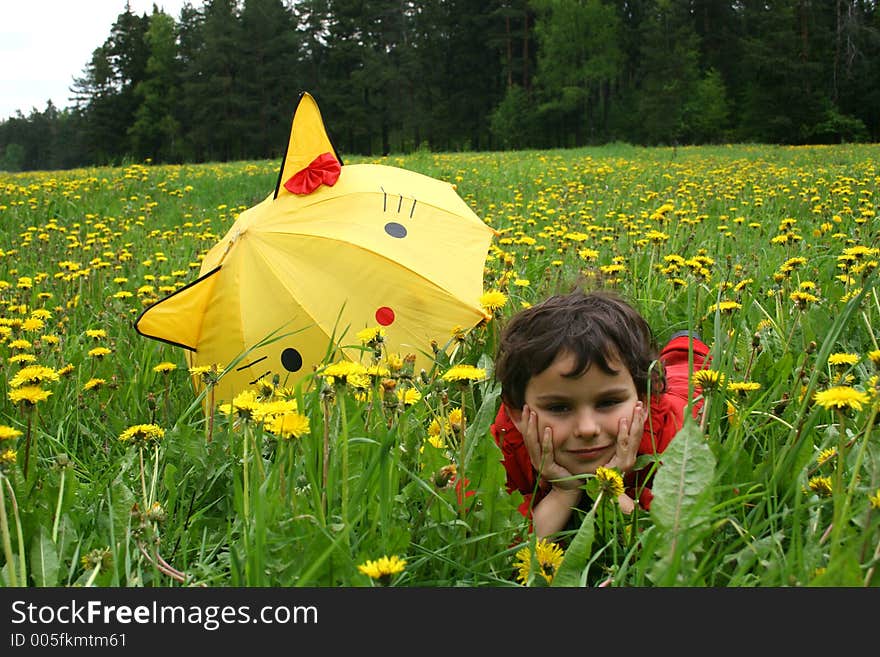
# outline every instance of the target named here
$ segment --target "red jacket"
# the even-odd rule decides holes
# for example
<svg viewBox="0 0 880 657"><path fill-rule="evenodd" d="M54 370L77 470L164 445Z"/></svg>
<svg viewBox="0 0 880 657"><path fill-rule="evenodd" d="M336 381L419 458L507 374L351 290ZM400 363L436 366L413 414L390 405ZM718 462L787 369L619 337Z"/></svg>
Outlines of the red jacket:
<svg viewBox="0 0 880 657"><path fill-rule="evenodd" d="M660 360L664 366L666 381L666 391L661 394L652 394L649 420L646 424L638 454L662 453L683 424L684 412L688 399L689 370L688 363L689 338L685 335L671 339L661 351ZM519 491L525 498L519 509L527 517L531 517L531 506L538 503L550 489L550 484L543 480L535 487L537 473L532 465L523 437L507 413L506 408L503 403L490 430L503 455L502 461L507 473L507 492ZM639 504L645 509L649 508L653 496L644 472L633 472L624 475L628 493L632 498L639 491ZM693 369L702 369L708 358L709 347L699 339L693 339ZM702 399L692 407L695 418L702 404Z"/></svg>

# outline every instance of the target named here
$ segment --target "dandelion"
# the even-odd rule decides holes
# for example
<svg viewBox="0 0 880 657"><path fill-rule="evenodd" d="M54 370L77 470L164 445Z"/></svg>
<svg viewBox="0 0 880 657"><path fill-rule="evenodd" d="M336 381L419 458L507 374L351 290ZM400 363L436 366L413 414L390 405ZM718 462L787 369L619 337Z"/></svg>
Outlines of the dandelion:
<svg viewBox="0 0 880 657"><path fill-rule="evenodd" d="M602 467L598 467L596 473L596 479L600 485L600 491L606 493L610 499L615 500L624 493L624 486L623 479L620 473L613 469Z"/></svg>
<svg viewBox="0 0 880 657"><path fill-rule="evenodd" d="M880 350L873 350L868 352L867 356L873 365L875 369L880 370Z"/></svg>
<svg viewBox="0 0 880 657"><path fill-rule="evenodd" d="M828 356L828 363L833 366L844 367L856 365L860 359L860 355L853 353L833 353Z"/></svg>
<svg viewBox="0 0 880 657"><path fill-rule="evenodd" d="M15 365L23 365L28 363L32 363L36 362L37 358L34 354L26 353L18 353L8 358L8 362Z"/></svg>
<svg viewBox="0 0 880 657"><path fill-rule="evenodd" d="M835 458L837 454L837 450L833 448L828 448L821 451L817 456L817 464L820 466L824 465L827 462Z"/></svg>
<svg viewBox="0 0 880 657"><path fill-rule="evenodd" d="M112 350L108 348L104 347L97 347L88 351L88 357L100 359L107 355L111 354Z"/></svg>
<svg viewBox="0 0 880 657"><path fill-rule="evenodd" d="M271 433L284 439L299 438L308 434L310 430L308 417L297 412L289 412L274 416L264 424L265 428Z"/></svg>
<svg viewBox="0 0 880 657"><path fill-rule="evenodd" d="M356 337L362 344L371 345L383 342L386 332L384 328L380 326L367 328L356 333Z"/></svg>
<svg viewBox="0 0 880 657"><path fill-rule="evenodd" d="M28 332L35 332L43 330L45 326L45 322L37 317L29 317L22 322L21 326L21 330Z"/></svg>
<svg viewBox="0 0 880 657"><path fill-rule="evenodd" d="M824 497L830 496L832 493L833 486L831 477L827 476L815 476L810 478L808 484L809 490L818 494L819 496Z"/></svg>
<svg viewBox="0 0 880 657"><path fill-rule="evenodd" d="M15 405L20 403L32 407L39 403L48 399L52 392L44 389L37 385L25 385L13 389L8 392L8 397Z"/></svg>
<svg viewBox="0 0 880 657"><path fill-rule="evenodd" d="M797 308L804 309L810 304L814 304L820 301L819 297L806 291L794 291L789 295L789 299L794 303Z"/></svg>
<svg viewBox="0 0 880 657"><path fill-rule="evenodd" d="M7 440L11 440L19 437L23 434L21 431L13 427L6 425L0 425L0 441Z"/></svg>
<svg viewBox="0 0 880 657"><path fill-rule="evenodd" d="M491 290L482 294L479 301L480 305L487 313L492 314L502 309L507 302L508 298L504 293L496 290Z"/></svg>
<svg viewBox="0 0 880 657"><path fill-rule="evenodd" d="M369 387L370 383L366 368L361 364L349 361L340 361L325 367L321 373L328 381L332 385L348 385L354 388L361 389L365 389Z"/></svg>
<svg viewBox="0 0 880 657"><path fill-rule="evenodd" d="M9 380L9 387L16 388L26 385L39 385L45 383L57 382L60 377L57 371L51 368L39 365L31 365L22 368Z"/></svg>
<svg viewBox="0 0 880 657"><path fill-rule="evenodd" d="M867 393L855 389L850 386L835 386L815 393L814 398L815 403L826 409L834 409L839 411L850 410L860 411L864 405L869 402L869 397Z"/></svg>
<svg viewBox="0 0 880 657"><path fill-rule="evenodd" d="M691 380L693 384L700 387L705 392L709 392L723 388L725 381L725 375L717 370L705 369L693 372L691 376Z"/></svg>
<svg viewBox="0 0 880 657"><path fill-rule="evenodd" d="M404 571L407 562L396 555L390 557L384 556L376 560L368 560L362 564L358 565L358 570L372 579L378 581L383 585L389 585L391 577Z"/></svg>
<svg viewBox="0 0 880 657"><path fill-rule="evenodd" d="M4 472L13 466L17 461L17 451L10 448L4 450L0 450L0 472Z"/></svg>
<svg viewBox="0 0 880 657"><path fill-rule="evenodd" d="M869 503L873 509L880 509L880 489L879 487L873 495L869 495Z"/></svg>
<svg viewBox="0 0 880 657"><path fill-rule="evenodd" d="M106 331L103 329L87 329L85 332L86 336L95 340L99 340L105 338L106 338Z"/></svg>
<svg viewBox="0 0 880 657"><path fill-rule="evenodd" d="M163 362L153 367L153 371L159 373L163 374L167 374L177 369L177 365L171 362Z"/></svg>
<svg viewBox="0 0 880 657"><path fill-rule="evenodd" d="M126 444L131 444L140 447L145 447L154 444L158 444L165 434L165 430L157 425L153 424L138 424L130 427L123 431L118 437L119 441Z"/></svg>
<svg viewBox="0 0 880 657"><path fill-rule="evenodd" d="M194 366L188 369L189 374L200 378L203 384L212 386L219 380L220 368L218 364L210 364L212 365Z"/></svg>
<svg viewBox="0 0 880 657"><path fill-rule="evenodd" d="M554 543L543 538L538 540L535 546L535 558L539 571L534 575L539 575L550 585L563 559L564 553L561 547ZM516 561L515 566L518 572L517 579L526 585L532 575L532 555L531 548L527 546L520 549L515 555Z"/></svg>
<svg viewBox="0 0 880 657"><path fill-rule="evenodd" d="M454 381L465 382L483 380L486 376L486 370L470 365L460 364L452 367L443 374L441 378L446 381Z"/></svg>
<svg viewBox="0 0 880 657"><path fill-rule="evenodd" d="M102 378L92 378L85 383L82 388L83 391L87 391L98 390L106 384L106 380Z"/></svg>
<svg viewBox="0 0 880 657"><path fill-rule="evenodd" d="M730 315L735 311L741 309L742 305L740 303L733 301L723 301L711 305L707 311L710 314L717 312L724 315Z"/></svg>
<svg viewBox="0 0 880 657"><path fill-rule="evenodd" d="M257 394L255 390L248 389L237 394L233 399L231 403L222 404L219 410L228 416L235 415L240 418L247 420L252 418L259 413L261 407L261 403L257 398Z"/></svg>
<svg viewBox="0 0 880 657"><path fill-rule="evenodd" d="M741 397L746 395L750 392L753 392L761 389L761 384L757 382L744 381L742 382L729 382L726 387L727 390Z"/></svg>
<svg viewBox="0 0 880 657"><path fill-rule="evenodd" d="M405 406L410 406L418 402L422 396L420 392L413 388L409 388L405 389L400 389L396 391L397 399Z"/></svg>

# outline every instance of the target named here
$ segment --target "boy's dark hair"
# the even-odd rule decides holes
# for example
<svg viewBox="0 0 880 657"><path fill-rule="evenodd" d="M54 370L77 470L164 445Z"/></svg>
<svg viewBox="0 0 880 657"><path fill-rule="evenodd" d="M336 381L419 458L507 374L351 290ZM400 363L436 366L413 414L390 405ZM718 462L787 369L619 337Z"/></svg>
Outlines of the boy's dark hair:
<svg viewBox="0 0 880 657"><path fill-rule="evenodd" d="M642 315L619 295L611 291L597 290L588 293L578 290L567 294L555 295L514 315L503 329L495 360L495 377L500 382L502 399L509 408L521 409L525 400L525 389L530 379L550 366L561 350L573 353L576 359L575 367L567 376L578 377L594 363L610 375L616 372L609 365L609 361L621 361L630 372L640 398L647 394L649 382L654 393L662 391L664 383L659 363L651 368L657 356L657 349L652 330Z"/></svg>

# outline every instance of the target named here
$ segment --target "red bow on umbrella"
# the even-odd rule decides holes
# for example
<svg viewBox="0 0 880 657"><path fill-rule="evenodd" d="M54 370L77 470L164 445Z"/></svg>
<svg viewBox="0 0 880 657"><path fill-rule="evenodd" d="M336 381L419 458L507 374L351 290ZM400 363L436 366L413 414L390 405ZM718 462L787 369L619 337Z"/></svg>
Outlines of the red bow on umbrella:
<svg viewBox="0 0 880 657"><path fill-rule="evenodd" d="M332 186L336 183L341 171L340 164L329 151L318 156L305 168L299 171L284 183L284 187L292 193L301 195L309 194L322 184Z"/></svg>

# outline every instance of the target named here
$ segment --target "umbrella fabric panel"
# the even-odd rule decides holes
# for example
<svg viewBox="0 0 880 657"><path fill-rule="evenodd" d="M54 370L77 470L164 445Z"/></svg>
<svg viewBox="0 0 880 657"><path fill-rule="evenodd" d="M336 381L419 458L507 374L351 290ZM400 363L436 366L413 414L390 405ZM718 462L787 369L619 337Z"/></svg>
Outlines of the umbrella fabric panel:
<svg viewBox="0 0 880 657"><path fill-rule="evenodd" d="M252 221L246 228L241 229L242 234L258 232L265 241L300 235L318 237L353 244L381 255L430 280L450 293L476 305L482 290L482 271L493 232L481 222L474 224L435 206L423 204L416 200L374 192L353 194L337 200L298 208L279 199L265 220Z"/></svg>
<svg viewBox="0 0 880 657"><path fill-rule="evenodd" d="M356 246L320 238L292 236L288 239L258 240L248 233L239 246L248 246L247 286L261 285L273 291L273 303L283 304L282 298L296 299L296 303L322 329L328 340L331 335L343 336L342 343L350 345L356 344L355 334L365 328L384 326L386 333L386 344L391 351L421 354L430 353L431 339L444 345L455 327L470 327L484 318L483 311L478 305L453 296L427 279L417 276L393 261ZM250 301L243 311L249 315L248 330L253 326L256 310L249 311ZM261 336L245 333L244 340L254 340ZM274 278L286 291L285 295L276 284L267 282ZM319 357L323 357L327 345L325 341Z"/></svg>

